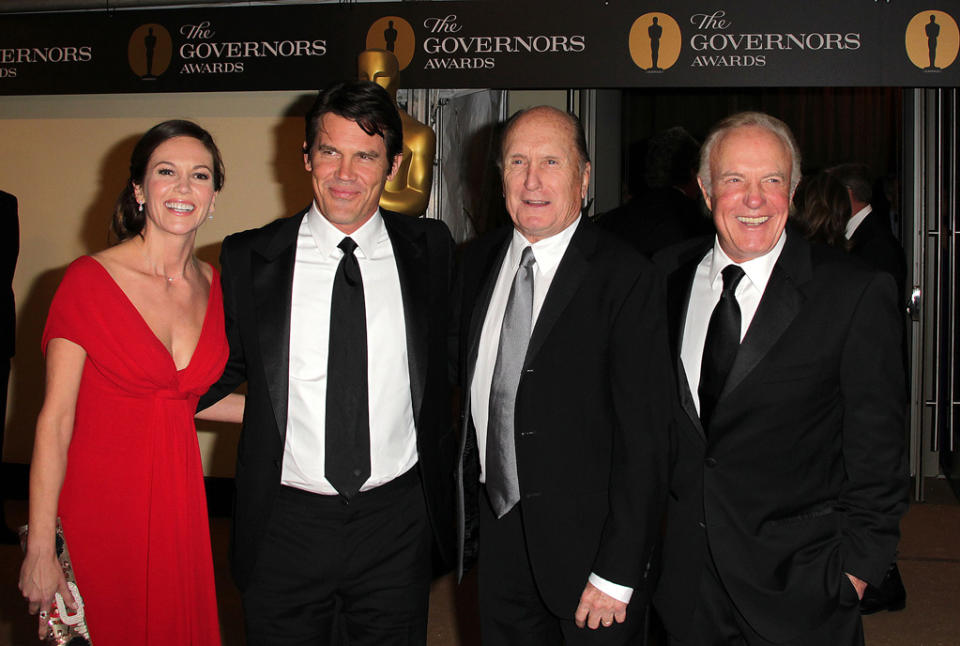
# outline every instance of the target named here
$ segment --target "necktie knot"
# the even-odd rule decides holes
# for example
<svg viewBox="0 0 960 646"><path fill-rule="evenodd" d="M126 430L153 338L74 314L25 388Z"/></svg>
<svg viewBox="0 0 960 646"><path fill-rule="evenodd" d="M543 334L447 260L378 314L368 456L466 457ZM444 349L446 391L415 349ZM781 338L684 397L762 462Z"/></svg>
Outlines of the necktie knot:
<svg viewBox="0 0 960 646"><path fill-rule="evenodd" d="M348 236L343 238L341 242L337 246L342 250L345 255L351 255L357 247L357 243L350 237Z"/></svg>
<svg viewBox="0 0 960 646"><path fill-rule="evenodd" d="M527 246L523 249L520 261L520 267L524 269L529 269L536 263L536 259L531 246Z"/></svg>
<svg viewBox="0 0 960 646"><path fill-rule="evenodd" d="M723 282L723 295L734 294L734 293L740 281L745 275L744 270L739 266L735 264L730 264L721 271Z"/></svg>
<svg viewBox="0 0 960 646"><path fill-rule="evenodd" d="M337 246L342 250L344 255L341 264L346 282L352 287L362 286L362 276L360 272L359 265L354 253L358 245L350 236L344 238Z"/></svg>

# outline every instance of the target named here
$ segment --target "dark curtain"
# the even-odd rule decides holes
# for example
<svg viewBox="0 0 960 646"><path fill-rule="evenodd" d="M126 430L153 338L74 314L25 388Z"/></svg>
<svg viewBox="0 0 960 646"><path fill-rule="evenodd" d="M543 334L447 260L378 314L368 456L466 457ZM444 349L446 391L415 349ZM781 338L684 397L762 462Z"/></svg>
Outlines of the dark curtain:
<svg viewBox="0 0 960 646"><path fill-rule="evenodd" d="M796 136L803 158L804 173L814 172L838 163L857 162L868 164L876 177L899 176L902 141L902 91L898 88L782 88L684 89L675 90L659 88L655 90L623 90L624 151L640 143L651 135L676 125L684 127L701 142L712 125L727 115L744 110L759 110L780 118L790 126Z"/></svg>

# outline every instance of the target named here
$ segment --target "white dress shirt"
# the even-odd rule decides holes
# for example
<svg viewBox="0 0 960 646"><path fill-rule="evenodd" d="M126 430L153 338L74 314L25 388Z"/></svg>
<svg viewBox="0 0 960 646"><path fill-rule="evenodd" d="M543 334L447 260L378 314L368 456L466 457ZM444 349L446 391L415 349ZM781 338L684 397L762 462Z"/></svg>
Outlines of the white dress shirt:
<svg viewBox="0 0 960 646"><path fill-rule="evenodd" d="M477 359L470 391L471 413L476 431L481 470L480 480L485 483L485 455L490 392L499 344L500 333L510 291L524 248L531 245L536 262L534 268L534 287L531 331L535 327L537 319L557 269L580 222L579 218L558 234L531 244L520 232L515 229L497 278L481 331ZM634 589L611 582L591 572L588 581L606 594L627 604Z"/></svg>
<svg viewBox="0 0 960 646"><path fill-rule="evenodd" d="M302 221L298 236L293 279L290 330L288 412L281 481L285 485L325 495L336 495L337 491L324 477L325 445L325 415L330 313L334 276L343 253L338 247L345 235L322 216L314 203ZM360 490L365 491L389 482L412 468L417 462L416 437L411 398L402 293L393 248L381 215L378 210L372 218L349 236L359 245L355 251L363 280L367 334L368 391L371 465L371 475Z"/></svg>
<svg viewBox="0 0 960 646"><path fill-rule="evenodd" d="M845 236L848 240L852 237L856 230L863 221L872 211L872 205L867 205L851 217L846 224Z"/></svg>
<svg viewBox="0 0 960 646"><path fill-rule="evenodd" d="M533 312L531 326L532 331L558 266L580 221L579 218L560 233L532 244L519 232L515 229L500 270L487 310L480 337L477 360L475 365L470 395L472 417L476 428L481 470L480 481L485 483L485 454L490 392L499 345L500 332L510 291L524 248L531 245L535 260L534 275Z"/></svg>
<svg viewBox="0 0 960 646"><path fill-rule="evenodd" d="M722 269L734 263L720 247L719 241L716 237L713 249L707 253L696 268L686 313L681 346L681 361L698 414L700 407L698 391L702 358L709 321L723 289ZM741 325L740 340L742 341L752 321L772 272L785 244L786 236L785 230L772 249L764 255L739 264L746 274L738 284L735 294L741 313Z"/></svg>

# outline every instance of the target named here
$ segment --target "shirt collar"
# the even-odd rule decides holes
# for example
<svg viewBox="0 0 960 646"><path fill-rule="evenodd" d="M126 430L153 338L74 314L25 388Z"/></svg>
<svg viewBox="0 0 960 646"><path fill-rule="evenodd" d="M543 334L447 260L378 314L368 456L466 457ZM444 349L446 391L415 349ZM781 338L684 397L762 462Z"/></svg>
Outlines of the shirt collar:
<svg viewBox="0 0 960 646"><path fill-rule="evenodd" d="M856 213L847 221L845 233L845 238L850 239L858 227L863 221L872 211L872 205L867 205Z"/></svg>
<svg viewBox="0 0 960 646"><path fill-rule="evenodd" d="M523 250L527 246L531 246L538 269L542 273L550 273L558 266L583 216L578 216L576 220L557 234L540 240L531 244L518 229L514 229L510 247L508 251L512 264L518 264Z"/></svg>
<svg viewBox="0 0 960 646"><path fill-rule="evenodd" d="M314 201L306 215L307 223L318 249L322 255L339 257L342 253L338 246L347 235L331 223L322 215ZM387 235L379 207L372 217L355 231L349 235L356 243L358 248L355 252L358 256L373 258L378 245Z"/></svg>
<svg viewBox="0 0 960 646"><path fill-rule="evenodd" d="M786 230L784 230L779 239L772 249L762 256L740 263L734 263L721 248L718 237L715 237L712 260L709 274L711 287L717 286L717 280L722 282L721 271L730 264L738 264L743 270L747 279L762 294L771 275L774 267L784 247L786 238Z"/></svg>

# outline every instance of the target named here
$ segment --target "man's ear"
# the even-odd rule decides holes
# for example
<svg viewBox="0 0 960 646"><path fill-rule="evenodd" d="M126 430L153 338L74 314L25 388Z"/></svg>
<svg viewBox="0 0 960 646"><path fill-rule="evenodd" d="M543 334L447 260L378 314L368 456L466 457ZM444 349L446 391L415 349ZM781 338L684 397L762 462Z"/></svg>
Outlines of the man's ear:
<svg viewBox="0 0 960 646"><path fill-rule="evenodd" d="M305 140L302 145L302 149L305 168L307 172L312 172L312 164L310 159L309 148Z"/></svg>
<svg viewBox="0 0 960 646"><path fill-rule="evenodd" d="M697 182L699 186L701 193L702 194L708 210L712 211L712 202L710 197L708 194L700 177L697 177Z"/></svg>
<svg viewBox="0 0 960 646"><path fill-rule="evenodd" d="M403 159L403 154L399 152L393 159L387 178L388 181L393 179L399 169Z"/></svg>

